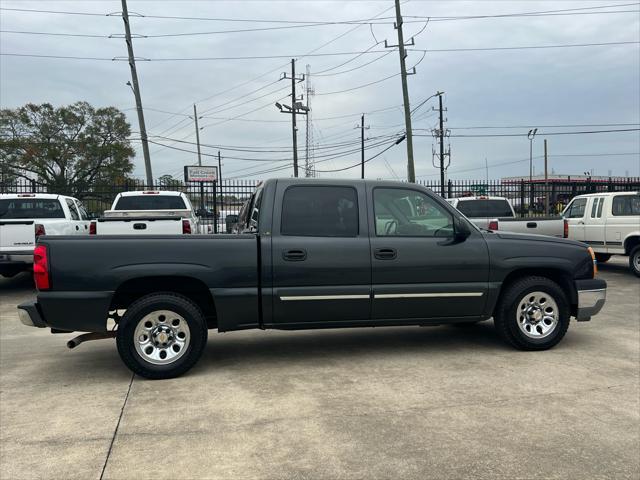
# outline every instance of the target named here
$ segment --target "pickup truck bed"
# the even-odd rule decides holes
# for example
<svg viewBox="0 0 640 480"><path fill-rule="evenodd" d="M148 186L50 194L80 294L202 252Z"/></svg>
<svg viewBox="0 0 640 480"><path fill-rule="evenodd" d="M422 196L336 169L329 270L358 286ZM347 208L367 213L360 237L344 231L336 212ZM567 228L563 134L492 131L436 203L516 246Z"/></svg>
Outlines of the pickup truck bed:
<svg viewBox="0 0 640 480"><path fill-rule="evenodd" d="M370 326L419 325L483 321L493 316L500 335L517 348L536 350L550 348L563 338L571 316L588 321L604 304L607 283L595 278L595 260L585 244L546 236L480 231L440 198L421 186L386 182L282 179L267 181L253 194L240 235L147 236L144 241L130 236L41 238L36 249L35 279L39 289L37 301L20 305L22 323L65 331L83 331L107 338L107 317L115 320L118 350L124 362L135 372L150 378L166 378L184 373L197 361L205 345L208 327L222 332L250 328L301 329Z"/></svg>

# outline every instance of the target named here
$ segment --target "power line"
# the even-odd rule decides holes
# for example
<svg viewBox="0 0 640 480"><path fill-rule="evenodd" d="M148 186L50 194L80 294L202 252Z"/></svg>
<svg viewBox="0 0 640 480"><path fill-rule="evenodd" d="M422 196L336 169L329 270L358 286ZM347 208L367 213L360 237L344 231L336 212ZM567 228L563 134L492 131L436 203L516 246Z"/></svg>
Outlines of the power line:
<svg viewBox="0 0 640 480"><path fill-rule="evenodd" d="M322 24L333 24L337 25L348 24L369 25L374 19L381 20L390 20L386 22L379 22L379 24L391 24L394 17L375 17L367 19L362 19L338 21L298 20L262 19L244 18L206 17L185 16L151 15L137 14L138 18L151 19L166 19L203 21L254 23L295 24L307 24L311 25ZM560 13L581 15L583 11L634 6L640 5L636 2L634 3L614 4L566 9L526 12L519 12L503 14L452 16L432 16L428 17L408 15L404 18L424 19L429 18L433 21L440 21L495 18L506 18L522 16L550 15ZM19 12L70 15L112 17L120 13L102 13L33 9L1 7L0 10ZM585 12L585 14L620 13L628 12L626 11L613 11Z"/></svg>
<svg viewBox="0 0 640 480"><path fill-rule="evenodd" d="M353 68L333 73L328 73L320 74L314 73L312 77L319 77L334 76L355 71L365 67L380 60L393 52L393 50L391 50L370 61Z"/></svg>
<svg viewBox="0 0 640 480"><path fill-rule="evenodd" d="M148 58L144 57L136 58L138 62L173 62L196 61L233 61L290 58L343 56L348 55L383 53L388 52L384 50L372 50L365 52L340 52L318 53L299 55L263 55L216 57L168 57ZM537 45L506 47L453 48L445 49L407 49L405 50L426 53L445 53L479 51L496 51L542 49L590 47L632 45L640 44L640 41L628 41L574 44ZM129 61L124 57L94 57L36 54L30 54L7 52L0 52L1 56L54 59L104 61Z"/></svg>
<svg viewBox="0 0 640 480"><path fill-rule="evenodd" d="M479 51L491 51L514 50L543 49L565 48L584 47L610 46L623 45L640 44L640 41L624 41L620 42L585 43L581 44L564 44L542 45L521 46L507 47L489 47L467 48L432 49L406 49L409 51L417 51L429 53L445 53L456 52Z"/></svg>
<svg viewBox="0 0 640 480"><path fill-rule="evenodd" d="M322 96L327 95L338 94L352 91L383 82L390 79L401 75L401 73L396 73L378 80L374 81L354 87L337 91L320 93L316 93L317 96ZM411 68L414 68L420 64L424 60L426 53L424 53L420 60ZM387 53L394 52L392 50Z"/></svg>
<svg viewBox="0 0 640 480"><path fill-rule="evenodd" d="M572 135L585 134L593 134L608 133L625 132L640 131L640 128L632 128L628 129L621 129L601 130L587 131L565 132L538 132L538 136ZM520 133L516 134L452 134L451 137L462 138L478 138L501 137L526 137L528 133ZM416 134L415 136L430 137L433 135L421 134Z"/></svg>
<svg viewBox="0 0 640 480"><path fill-rule="evenodd" d="M477 126L455 127L449 127L449 129L454 130L486 129L517 129L524 128L522 129L538 127L539 128L551 128L574 127L601 127L624 126L633 126L640 125L640 123L604 123L602 124L569 124L547 125L519 125L497 126Z"/></svg>

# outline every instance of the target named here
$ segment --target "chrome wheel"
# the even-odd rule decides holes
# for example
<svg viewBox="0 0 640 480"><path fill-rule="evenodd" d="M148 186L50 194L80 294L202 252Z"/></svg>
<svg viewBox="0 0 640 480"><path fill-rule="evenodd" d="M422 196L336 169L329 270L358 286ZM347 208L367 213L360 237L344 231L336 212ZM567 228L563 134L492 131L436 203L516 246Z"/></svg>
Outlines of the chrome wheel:
<svg viewBox="0 0 640 480"><path fill-rule="evenodd" d="M541 339L550 335L555 329L558 324L559 310L557 305L553 298L547 293L538 291L526 294L520 301L516 312L518 325L520 329L527 337L535 339Z"/></svg>
<svg viewBox="0 0 640 480"><path fill-rule="evenodd" d="M640 272L640 250L638 250L633 257L633 263L634 267L637 272Z"/></svg>
<svg viewBox="0 0 640 480"><path fill-rule="evenodd" d="M169 310L159 310L150 313L143 317L137 324L134 335L134 342L137 353L147 362L158 365L165 365L174 362L183 356L186 352L190 343L190 331L187 322L181 315Z"/></svg>

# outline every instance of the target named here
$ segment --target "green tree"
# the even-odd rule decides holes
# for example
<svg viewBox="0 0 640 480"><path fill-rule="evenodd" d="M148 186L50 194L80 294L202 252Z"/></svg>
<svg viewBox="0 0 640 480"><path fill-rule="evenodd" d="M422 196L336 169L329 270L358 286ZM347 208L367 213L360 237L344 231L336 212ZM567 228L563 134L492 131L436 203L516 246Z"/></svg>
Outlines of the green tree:
<svg viewBox="0 0 640 480"><path fill-rule="evenodd" d="M166 174L159 177L158 181L160 185L166 188L179 188L184 186L183 182L181 180L177 179L172 176L168 174Z"/></svg>
<svg viewBox="0 0 640 480"><path fill-rule="evenodd" d="M15 176L36 180L46 185L50 192L85 197L97 186L125 181L133 168L132 160L134 153L128 138L131 132L130 127L123 113L113 107L95 108L85 102L78 102L71 105L55 108L47 103L39 105L29 104L17 109L0 109L0 158L4 171L8 170Z"/></svg>

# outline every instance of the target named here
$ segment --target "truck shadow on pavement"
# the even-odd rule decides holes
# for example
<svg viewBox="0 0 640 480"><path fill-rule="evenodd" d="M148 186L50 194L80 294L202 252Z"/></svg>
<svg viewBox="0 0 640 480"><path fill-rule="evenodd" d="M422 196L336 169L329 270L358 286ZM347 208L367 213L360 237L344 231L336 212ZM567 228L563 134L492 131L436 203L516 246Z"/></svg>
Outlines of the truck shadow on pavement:
<svg viewBox="0 0 640 480"><path fill-rule="evenodd" d="M316 363L320 357L325 361L343 361L361 356L390 357L394 356L403 357L421 355L459 354L463 351L504 351L512 349L499 339L493 327L492 320L463 328L448 326L426 327L389 327L317 330L300 332L270 331L257 335L234 338L230 335L223 338L216 338L216 334L210 335L208 346L198 366L205 368L245 364L249 366L266 362L291 361L298 363Z"/></svg>
<svg viewBox="0 0 640 480"><path fill-rule="evenodd" d="M25 291L32 290L34 295L36 294L33 277L31 272L23 272L11 278L7 278L0 276L0 291L4 291L19 290Z"/></svg>
<svg viewBox="0 0 640 480"><path fill-rule="evenodd" d="M631 271L627 262L623 263L618 262L614 263L612 262L602 263L598 263L598 268L599 272L605 273L611 273L623 275L630 279L638 281L640 279L634 275Z"/></svg>

